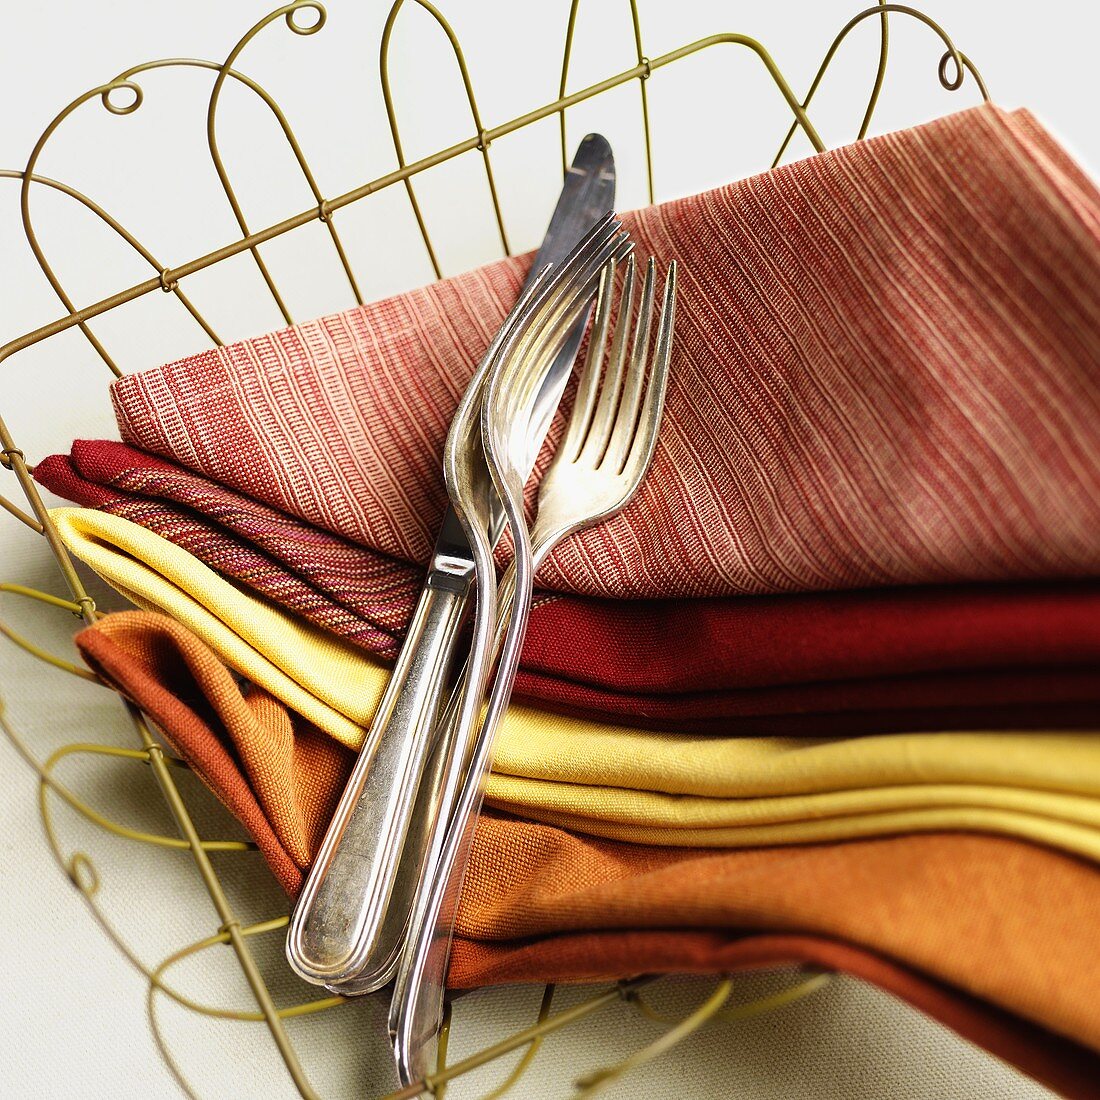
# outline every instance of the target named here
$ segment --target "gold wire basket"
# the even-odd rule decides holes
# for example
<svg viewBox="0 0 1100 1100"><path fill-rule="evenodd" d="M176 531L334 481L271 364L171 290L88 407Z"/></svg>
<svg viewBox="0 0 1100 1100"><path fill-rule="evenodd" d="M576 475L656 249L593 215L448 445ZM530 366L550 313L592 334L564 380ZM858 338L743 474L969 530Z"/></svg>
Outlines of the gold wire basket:
<svg viewBox="0 0 1100 1100"><path fill-rule="evenodd" d="M878 61L857 137L865 137L886 76L891 14L919 21L940 40L939 83L952 92L970 78L983 98L989 98L978 71L936 22L909 6L882 2L854 15L832 41L806 94L798 97L762 43L739 33L712 34L652 58L646 56L637 5L629 0L629 26L634 64L578 91L568 91L580 0L572 0L565 24L558 98L520 116L487 126L478 107L474 85L459 39L442 13L427 0L414 0L447 39L464 91L472 126L469 138L410 162L404 151L390 76L391 39L406 0L393 2L382 30L379 76L397 167L340 195L328 196L317 181L289 120L273 96L240 67L246 48L267 28L281 20L295 36L310 36L323 30L329 17L319 0L293 0L267 15L244 34L222 62L175 58L138 64L76 98L58 113L35 144L24 169L0 171L19 187L22 229L33 256L66 311L61 317L0 346L0 368L10 370L9 357L76 328L115 377L124 372L88 322L159 290L175 298L214 344L222 343L214 328L182 287L187 278L237 256L251 260L286 324L294 321L260 246L308 224L321 222L354 299L362 304L361 290L335 219L338 211L386 189L403 186L432 269L440 278L441 267L413 180L468 153L481 161L502 250L511 251L490 152L492 144L545 119L559 119L562 170L567 162L566 109L632 84L639 90L647 197L654 199L648 84L661 69L716 46L734 46L751 54L773 83L792 119L772 164L779 163L799 129L818 152L825 147L808 113L824 75L851 31L868 19L878 26ZM62 745L43 759L5 716L0 699L0 726L38 777L40 812L52 853L103 928L148 984L148 1009L153 1032L169 1067L188 1096L196 1094L162 1037L157 1008L162 999L210 1019L264 1024L298 1094L317 1097L288 1030L288 1021L323 1014L325 1021L350 1003L335 997L301 1000L304 987L282 965L280 931L288 922L277 892L249 885L232 866L254 846L243 840L205 839L227 825L212 801L164 746L141 713L127 703L129 746L87 741ZM144 101L140 78L156 69L203 69L213 79L205 116L208 153L241 235L204 254L168 266L100 205L71 185L38 173L39 160L51 139L80 108L97 98L112 115L132 115ZM185 855L214 912L206 932L154 963L147 963L100 904L100 875L88 854L66 849L55 824L58 799L102 834L153 852ZM641 995L642 980L570 996L569 1008L554 1010L551 987L546 988L533 1025L447 1066L445 1042L441 1043L439 1068L428 1080L390 1096L416 1096L422 1088L441 1096L445 1083L511 1055L519 1057L489 1096L501 1096L527 1070L544 1036L621 1002L668 1027L654 1042L578 1085L593 1090L671 1048L705 1023L766 1013L814 992L829 976L804 974L762 997L730 1006L732 982L722 978L700 1005L668 1019ZM308 208L257 230L247 220L217 143L219 104L229 83L254 95L273 118L313 199ZM68 296L35 230L32 196L45 188L84 207L138 254L154 274L81 308ZM47 542L68 594L59 596L18 584L0 583L0 590L94 623L100 611L63 546L32 478L33 463L0 418L0 461L25 496L25 507L0 494L0 507ZM235 991L247 1007L234 1007L189 994L168 978L171 971L220 945L228 945L243 982ZM120 786L127 786L135 764L145 765L174 828L136 827L118 821ZM129 771L125 780L99 785L98 794L111 808L103 813L55 774L60 765L78 758L106 761ZM98 683L93 675L0 622L0 631L27 652L78 678ZM240 914L258 908L277 913L268 919L244 920ZM326 1024L325 1042L356 1033ZM379 1012L354 1026L381 1031ZM386 1090L368 1077L363 1086L377 1094ZM315 1043L320 1033L316 1027L303 1038Z"/></svg>

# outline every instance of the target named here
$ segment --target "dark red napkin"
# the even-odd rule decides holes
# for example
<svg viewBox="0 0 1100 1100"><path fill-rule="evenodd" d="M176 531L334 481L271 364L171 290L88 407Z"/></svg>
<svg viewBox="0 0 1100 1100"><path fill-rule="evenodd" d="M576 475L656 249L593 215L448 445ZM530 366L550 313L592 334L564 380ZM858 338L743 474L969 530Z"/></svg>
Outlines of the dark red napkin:
<svg viewBox="0 0 1100 1100"><path fill-rule="evenodd" d="M937 586L710 599L620 600L540 595L532 615L516 691L520 697L573 713L613 717L624 722L671 729L790 733L847 733L871 730L1095 723L1100 699L1100 581L1044 584ZM182 546L212 567L381 656L393 657L422 578L422 566L397 560L340 538L162 459L113 441L77 441L70 456L55 455L39 464L34 475L44 486L71 500L125 517Z"/></svg>

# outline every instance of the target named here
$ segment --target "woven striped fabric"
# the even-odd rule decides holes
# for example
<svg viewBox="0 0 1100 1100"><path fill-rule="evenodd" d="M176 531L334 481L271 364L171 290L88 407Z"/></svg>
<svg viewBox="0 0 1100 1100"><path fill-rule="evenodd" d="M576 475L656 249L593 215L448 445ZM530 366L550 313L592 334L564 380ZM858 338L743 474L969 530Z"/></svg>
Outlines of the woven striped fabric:
<svg viewBox="0 0 1100 1100"><path fill-rule="evenodd" d="M1100 562L1100 194L1030 115L988 105L814 157L710 192L625 216L640 255L681 262L681 294L666 416L652 469L639 495L622 514L565 542L539 577L544 589L617 597L708 596L959 581L1096 575ZM528 261L512 258L413 292L117 380L112 394L124 439L325 530L406 562L426 561L445 502L439 461L449 419L479 357L517 294Z"/></svg>
<svg viewBox="0 0 1100 1100"><path fill-rule="evenodd" d="M423 578L423 566L401 563L254 500L244 494L118 442L76 440L69 455L49 456L35 467L36 480L69 500L122 517L155 532L215 569L304 617L385 657L395 657Z"/></svg>

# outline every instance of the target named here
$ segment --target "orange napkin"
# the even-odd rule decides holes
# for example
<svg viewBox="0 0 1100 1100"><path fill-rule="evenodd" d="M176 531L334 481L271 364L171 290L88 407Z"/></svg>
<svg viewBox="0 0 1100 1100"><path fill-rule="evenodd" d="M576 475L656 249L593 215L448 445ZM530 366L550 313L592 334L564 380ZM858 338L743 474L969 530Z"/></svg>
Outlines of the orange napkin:
<svg viewBox="0 0 1100 1100"><path fill-rule="evenodd" d="M992 1051L1072 1096L1090 1096L1100 1072L1100 976L1090 962L1100 901L1100 873L1083 861L1017 840L955 834L937 834L785 849L728 850L659 848L577 837L563 830L490 813L480 819L460 914L450 979L452 985L624 977L644 971L715 971L803 961L858 974L900 995ZM351 754L254 686L242 690L207 647L173 620L145 611L108 616L76 637L88 665L148 712L180 753L247 828L287 892L296 894L351 765Z"/></svg>
<svg viewBox="0 0 1100 1100"><path fill-rule="evenodd" d="M520 982L598 981L646 972L715 974L796 964L843 973L860 979L910 1004L971 1042L1065 1096L1093 1100L1100 1094L1100 1056L1092 1049L1052 1033L983 1000L859 946L823 936L705 931L677 929L663 930L577 932L517 941L489 942L456 936L451 954L449 984L459 989Z"/></svg>

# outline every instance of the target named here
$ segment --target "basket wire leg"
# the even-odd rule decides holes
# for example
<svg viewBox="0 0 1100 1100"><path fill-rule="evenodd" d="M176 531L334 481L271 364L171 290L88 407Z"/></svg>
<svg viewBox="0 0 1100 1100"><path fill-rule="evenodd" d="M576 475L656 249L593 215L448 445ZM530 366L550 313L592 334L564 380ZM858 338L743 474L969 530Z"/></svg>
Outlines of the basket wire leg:
<svg viewBox="0 0 1100 1100"><path fill-rule="evenodd" d="M240 923L213 868L208 854L203 848L196 828L170 772L163 748L153 737L141 712L127 702L127 707L149 757L151 766L160 790L181 833L187 841L198 871L222 923L219 930L225 932L286 1067L301 1095L308 1100L317 1100L317 1095L308 1081L265 981L243 936Z"/></svg>

